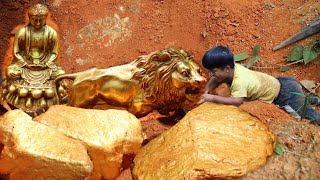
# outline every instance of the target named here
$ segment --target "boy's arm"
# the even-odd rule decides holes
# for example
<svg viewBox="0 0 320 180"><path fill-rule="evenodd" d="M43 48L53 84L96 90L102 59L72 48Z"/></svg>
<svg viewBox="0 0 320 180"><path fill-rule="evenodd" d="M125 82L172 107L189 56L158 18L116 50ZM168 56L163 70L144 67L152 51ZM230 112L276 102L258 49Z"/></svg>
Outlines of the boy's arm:
<svg viewBox="0 0 320 180"><path fill-rule="evenodd" d="M216 95L208 94L204 94L203 93L202 98L198 103L199 104L201 104L205 102L212 102L216 103L229 105L240 106L243 102L246 99L242 97L224 97Z"/></svg>
<svg viewBox="0 0 320 180"><path fill-rule="evenodd" d="M208 94L210 92L214 89L220 84L215 77L211 77L206 85L206 87L204 93L204 94Z"/></svg>

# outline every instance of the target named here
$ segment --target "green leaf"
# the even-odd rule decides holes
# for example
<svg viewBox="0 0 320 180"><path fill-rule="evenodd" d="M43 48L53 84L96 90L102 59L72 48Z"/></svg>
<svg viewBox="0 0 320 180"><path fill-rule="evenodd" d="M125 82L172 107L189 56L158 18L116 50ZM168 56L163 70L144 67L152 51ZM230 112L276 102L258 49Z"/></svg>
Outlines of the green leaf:
<svg viewBox="0 0 320 180"><path fill-rule="evenodd" d="M249 61L246 66L248 67L246 68L251 68L256 62L260 60L260 56L256 56L252 57Z"/></svg>
<svg viewBox="0 0 320 180"><path fill-rule="evenodd" d="M252 52L252 56L258 56L258 54L261 48L261 45L259 44L255 46Z"/></svg>
<svg viewBox="0 0 320 180"><path fill-rule="evenodd" d="M291 93L299 96L306 97L306 95L302 93L296 92L289 92Z"/></svg>
<svg viewBox="0 0 320 180"><path fill-rule="evenodd" d="M240 54L236 54L234 57L234 61L236 62L244 60L249 57L249 54L245 53L238 53Z"/></svg>
<svg viewBox="0 0 320 180"><path fill-rule="evenodd" d="M274 152L275 150L276 154L281 155L285 154L284 153L284 151L281 145L280 144L276 144Z"/></svg>
<svg viewBox="0 0 320 180"><path fill-rule="evenodd" d="M282 66L284 67L280 67L279 70L279 71L284 72L290 69L289 68L288 66Z"/></svg>
<svg viewBox="0 0 320 180"><path fill-rule="evenodd" d="M315 59L318 55L318 54L314 48L310 47L306 48L305 48L303 52L304 63L306 64L310 62Z"/></svg>
<svg viewBox="0 0 320 180"><path fill-rule="evenodd" d="M298 45L297 45L292 48L294 49L292 49L290 54L288 58L287 57L287 61L297 61L301 59L303 55L304 48L302 46Z"/></svg>

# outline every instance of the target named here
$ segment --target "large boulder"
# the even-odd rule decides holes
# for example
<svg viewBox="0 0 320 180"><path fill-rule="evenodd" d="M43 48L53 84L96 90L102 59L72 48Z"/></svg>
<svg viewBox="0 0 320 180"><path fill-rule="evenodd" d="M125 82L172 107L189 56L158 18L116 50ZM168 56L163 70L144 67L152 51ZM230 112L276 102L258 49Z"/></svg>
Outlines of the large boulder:
<svg viewBox="0 0 320 180"><path fill-rule="evenodd" d="M134 164L133 175L138 179L203 179L226 178L239 177L261 166L266 163L267 157L273 153L276 138L273 132L264 124L254 117L234 106L220 105L212 103L205 103L191 111L178 123L173 127L151 141L139 151L134 160Z"/></svg>
<svg viewBox="0 0 320 180"><path fill-rule="evenodd" d="M50 107L50 108L47 112L35 118L34 120L58 130L59 131L67 136L81 141L85 143L88 149L88 152L93 162L94 166L93 172L90 178L95 179L99 179L103 177L105 179L114 179L119 175L124 156L135 155L140 148L143 140L143 134L140 122L135 116L123 110L102 110L84 109L59 105Z"/></svg>
<svg viewBox="0 0 320 180"><path fill-rule="evenodd" d="M57 131L45 125L32 121L31 117L20 110L12 110L0 117L0 150L1 154L0 161L0 174L8 176L8 178L13 180L30 179L64 179L68 180L79 179L83 179L90 176L93 168L93 165L88 154L85 145L81 142L68 137Z"/></svg>

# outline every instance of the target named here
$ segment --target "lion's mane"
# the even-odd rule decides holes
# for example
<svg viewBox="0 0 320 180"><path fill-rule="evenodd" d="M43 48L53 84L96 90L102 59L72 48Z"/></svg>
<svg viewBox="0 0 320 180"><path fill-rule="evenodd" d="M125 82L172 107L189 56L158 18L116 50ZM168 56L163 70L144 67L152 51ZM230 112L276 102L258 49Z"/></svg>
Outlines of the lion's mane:
<svg viewBox="0 0 320 180"><path fill-rule="evenodd" d="M155 52L145 56L141 56L131 63L143 70L134 73L133 79L138 80L140 88L144 89L147 98L149 97L157 99L156 104L161 105L165 103L179 101L179 100L184 92L179 92L179 89L173 86L171 79L171 75L177 68L177 62L182 61L188 61L192 58L190 54L181 49L168 48L164 50ZM162 60L161 57L164 53L170 56L169 60Z"/></svg>

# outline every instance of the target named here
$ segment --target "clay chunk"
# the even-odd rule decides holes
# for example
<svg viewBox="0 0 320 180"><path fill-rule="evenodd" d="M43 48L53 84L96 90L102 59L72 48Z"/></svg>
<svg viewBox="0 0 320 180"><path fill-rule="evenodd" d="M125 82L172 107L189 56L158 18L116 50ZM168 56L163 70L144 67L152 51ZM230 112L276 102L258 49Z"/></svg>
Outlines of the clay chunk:
<svg viewBox="0 0 320 180"><path fill-rule="evenodd" d="M124 110L103 110L85 109L60 105L51 106L47 112L35 118L34 120L53 128L56 129L67 136L81 141L85 143L94 166L93 172L89 179L114 179L119 176L124 155L135 155L140 148L143 140L143 135L141 123L135 116Z"/></svg>
<svg viewBox="0 0 320 180"><path fill-rule="evenodd" d="M45 125L32 121L32 118L21 110L12 110L3 115L0 119L0 150L1 154L0 161L0 174L5 176L9 179L16 180L59 179L64 179L68 180L79 179L83 179L90 176L93 166L84 144L77 140L72 139L53 129Z"/></svg>
<svg viewBox="0 0 320 180"><path fill-rule="evenodd" d="M133 175L138 179L203 179L232 178L239 177L262 166L266 163L267 157L273 153L276 138L274 134L266 125L242 110L234 106L220 105L212 103L205 103L200 106L188 112L186 116L170 129L151 141L139 151L134 160L134 164Z"/></svg>

